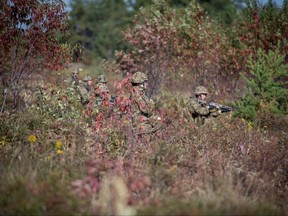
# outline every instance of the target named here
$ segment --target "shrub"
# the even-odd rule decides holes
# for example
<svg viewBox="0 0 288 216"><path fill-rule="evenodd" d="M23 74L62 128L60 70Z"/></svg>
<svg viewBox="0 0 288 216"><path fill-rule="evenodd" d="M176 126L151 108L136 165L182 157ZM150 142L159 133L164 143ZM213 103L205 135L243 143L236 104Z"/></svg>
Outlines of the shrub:
<svg viewBox="0 0 288 216"><path fill-rule="evenodd" d="M247 66L249 69L251 76L243 76L245 81L247 85L247 89L243 98L236 102L235 103L235 115L240 116L244 118L249 121L256 123L259 116L264 113L281 114L287 114L287 101L288 91L285 87L287 76L287 72L288 66L284 62L284 56L280 54L278 50L274 51L270 51L266 54L261 48L258 52L257 58L255 61L251 56Z"/></svg>
<svg viewBox="0 0 288 216"><path fill-rule="evenodd" d="M45 1L39 0L34 0L20 1L10 0L1 2L0 27L1 28L0 37L1 42L0 47L0 63L1 61L0 74L5 87L3 90L3 98L0 112L4 111L6 99L8 95L9 91L13 91L14 97L14 109L18 108L19 81L25 78L31 79L30 74L34 76L63 68L63 65L69 60L70 50L69 45L60 42L60 37L65 37L67 32L66 15L64 8L64 2L60 0Z"/></svg>

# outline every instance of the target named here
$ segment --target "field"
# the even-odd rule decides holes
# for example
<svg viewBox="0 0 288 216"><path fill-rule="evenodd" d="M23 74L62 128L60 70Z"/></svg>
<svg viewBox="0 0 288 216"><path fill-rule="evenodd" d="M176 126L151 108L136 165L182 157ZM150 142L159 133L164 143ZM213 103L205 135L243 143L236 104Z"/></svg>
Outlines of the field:
<svg viewBox="0 0 288 216"><path fill-rule="evenodd" d="M133 138L129 122L114 115L103 125L101 131L96 125L100 122L89 121L75 94L67 94L71 90L52 84L55 94L51 94L51 88L44 89L32 106L16 113L4 112L1 116L0 145L1 164L0 168L1 176L0 197L1 215L137 215L287 215L288 188L287 184L288 174L287 116L266 115L261 117L261 127L255 127L242 118L233 118L231 114L225 114L215 120L213 124L197 128L185 110L185 97L167 92L162 94L163 127L156 133ZM65 101L59 100L64 94L68 95ZM33 95L38 95L36 89Z"/></svg>
<svg viewBox="0 0 288 216"><path fill-rule="evenodd" d="M119 0L115 1L71 0L68 9L63 0L11 0L1 1L0 30L0 215L200 215L284 215L288 215L288 44L288 0L281 5L277 5L270 1L263 5L254 0L237 1L171 0ZM196 126L187 108L189 97L195 97L197 86L206 86L208 95L207 102L214 102L232 107L234 111L224 113L203 126ZM157 130L136 134L133 120L130 93L148 85L144 104L155 102L152 113L158 118L150 118L151 113L139 112L142 119L147 118L155 123ZM110 96L103 100L96 95L96 81L101 75L107 76ZM92 86L80 89L85 80L91 80L88 75L92 77ZM142 80L132 78L138 72L142 72ZM85 105L83 92L87 92ZM108 96L108 92L99 94Z"/></svg>

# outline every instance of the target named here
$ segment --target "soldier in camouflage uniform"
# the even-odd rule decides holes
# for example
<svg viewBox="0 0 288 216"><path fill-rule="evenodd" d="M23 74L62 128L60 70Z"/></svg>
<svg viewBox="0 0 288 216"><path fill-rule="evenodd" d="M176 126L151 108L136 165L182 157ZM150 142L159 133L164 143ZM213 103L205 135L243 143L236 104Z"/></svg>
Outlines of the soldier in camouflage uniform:
<svg viewBox="0 0 288 216"><path fill-rule="evenodd" d="M100 83L107 84L108 81L106 76L102 74L101 73L97 79L97 83Z"/></svg>
<svg viewBox="0 0 288 216"><path fill-rule="evenodd" d="M90 99L90 94L92 86L92 79L91 77L86 75L83 79L83 82L79 82L79 91L82 105L87 105L89 103Z"/></svg>
<svg viewBox="0 0 288 216"><path fill-rule="evenodd" d="M111 97L109 93L109 89L108 89L107 85L106 85L102 83L98 83L95 87L93 93L95 97L95 102L93 105L94 109L93 112L95 114L102 113L105 117L109 117L109 116L113 110L113 102L111 101Z"/></svg>
<svg viewBox="0 0 288 216"><path fill-rule="evenodd" d="M83 69L81 68L76 69L78 70L74 70L65 82L69 85L71 85L73 87L77 87L79 84L79 80L78 78L81 71L82 73Z"/></svg>
<svg viewBox="0 0 288 216"><path fill-rule="evenodd" d="M133 127L134 127L136 134L149 133L155 132L159 126L159 122L156 120L160 121L162 119L158 116L154 115L155 108L155 104L153 100L148 98L148 97L145 93L145 91L148 85L148 80L147 75L141 72L137 72L132 75L131 79L131 83L133 87L130 95L131 105L130 109Z"/></svg>
<svg viewBox="0 0 288 216"><path fill-rule="evenodd" d="M108 80L107 79L105 75L101 74L100 74L96 81L96 87L95 85L96 89L98 87L101 89L106 89L105 92L108 88L108 93L109 91L109 89L107 85Z"/></svg>
<svg viewBox="0 0 288 216"><path fill-rule="evenodd" d="M102 104L104 98L104 101L109 101L110 99L109 90L108 86L104 83L97 83L95 87L95 104L98 105L102 105Z"/></svg>
<svg viewBox="0 0 288 216"><path fill-rule="evenodd" d="M217 109L215 109L211 110L205 100L207 96L208 92L207 88L203 86L197 86L195 90L195 97L190 98L190 99L187 106L188 110L192 116L193 119L196 125L199 126L203 125L215 117L219 116L221 114L221 110Z"/></svg>

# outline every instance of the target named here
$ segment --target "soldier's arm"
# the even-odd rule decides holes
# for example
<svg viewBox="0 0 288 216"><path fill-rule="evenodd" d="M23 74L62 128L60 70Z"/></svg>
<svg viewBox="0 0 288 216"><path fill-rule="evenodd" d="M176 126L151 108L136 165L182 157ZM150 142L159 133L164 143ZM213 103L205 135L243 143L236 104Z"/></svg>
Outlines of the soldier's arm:
<svg viewBox="0 0 288 216"><path fill-rule="evenodd" d="M152 100L146 99L140 96L140 95L137 97L135 97L135 102L137 103L138 107L142 114L147 115L147 117L150 117L153 113L154 108L154 104Z"/></svg>
<svg viewBox="0 0 288 216"><path fill-rule="evenodd" d="M220 109L213 112L209 112L211 113L211 116L216 117L220 115L221 114L221 110Z"/></svg>
<svg viewBox="0 0 288 216"><path fill-rule="evenodd" d="M209 108L210 116L215 117L219 116L222 112L221 111L220 107L216 105L210 103L209 106Z"/></svg>
<svg viewBox="0 0 288 216"><path fill-rule="evenodd" d="M86 88L81 86L79 89L79 90L82 100L87 101L89 100L89 93Z"/></svg>
<svg viewBox="0 0 288 216"><path fill-rule="evenodd" d="M190 103L190 106L193 111L198 114L203 115L208 115L210 112L208 107L206 106L201 106L197 101L193 101L193 99Z"/></svg>

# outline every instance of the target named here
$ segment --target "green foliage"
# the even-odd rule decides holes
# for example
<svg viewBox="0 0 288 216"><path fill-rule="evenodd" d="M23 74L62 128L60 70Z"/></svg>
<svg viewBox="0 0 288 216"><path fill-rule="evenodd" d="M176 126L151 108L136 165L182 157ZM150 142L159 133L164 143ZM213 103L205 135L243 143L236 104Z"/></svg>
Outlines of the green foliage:
<svg viewBox="0 0 288 216"><path fill-rule="evenodd" d="M86 62L90 63L93 60L90 58L103 59L108 59L110 60L114 58L114 52L117 50L126 50L129 45L122 40L122 31L126 29L133 21L133 17L135 14L139 14L140 10L144 8L148 8L154 4L161 4L161 1L144 0L126 1L121 0L117 1L107 0L96 1L90 0L86 1L82 0L72 0L70 6L72 10L69 13L69 19L71 38L72 44L80 44L85 50L84 57L86 57ZM223 23L231 24L235 18L236 14L236 7L233 2L226 0L222 0L215 3L214 1L210 2L200 1L200 3L211 16L219 18ZM191 1L187 0L169 0L164 2L174 9L182 9L188 7Z"/></svg>
<svg viewBox="0 0 288 216"><path fill-rule="evenodd" d="M283 3L282 7L280 7L270 1L264 5L260 5L257 1L251 0L245 0L246 7L241 10L240 18L237 27L238 39L241 43L242 48L241 55L248 56L244 53L254 54L254 58L257 54L257 50L261 49L267 52L269 50L276 50L277 46L281 54L286 55L288 48L287 37L288 19L288 15L287 4Z"/></svg>
<svg viewBox="0 0 288 216"><path fill-rule="evenodd" d="M54 90L50 90L53 92L50 92L45 90L40 86L38 86L38 88L35 93L36 101L37 99L37 104L34 104L30 107L33 109L39 110L40 112L50 116L50 118L61 119L72 119L79 118L81 114L81 106L79 102L80 98L78 93L73 87L69 87L65 89Z"/></svg>
<svg viewBox="0 0 288 216"><path fill-rule="evenodd" d="M287 101L288 91L285 87L287 84L287 72L288 66L284 62L284 57L286 56L280 54L278 50L274 51L270 51L266 54L261 48L258 52L258 57L255 61L251 56L247 66L249 70L251 75L244 76L247 86L247 90L243 98L235 103L236 108L235 112L236 116L240 116L250 121L257 122L257 117L263 113L283 114L287 114Z"/></svg>
<svg viewBox="0 0 288 216"><path fill-rule="evenodd" d="M85 50L84 57L86 57L85 61L89 63L91 62L93 58L100 59L113 59L115 50L125 48L125 44L121 40L121 31L123 31L132 20L131 16L133 13L127 9L126 2L121 0L117 1L110 0L100 1L95 1L91 0L87 1L81 0L72 0L71 5L70 20L69 20L71 36L71 42L74 44L80 44Z"/></svg>
<svg viewBox="0 0 288 216"><path fill-rule="evenodd" d="M12 114L6 111L0 115L1 126L0 129L0 153L1 157L0 170L1 174L0 179L1 184L0 189L0 203L1 213L7 215L53 215L58 214L65 215L86 214L78 206L86 204L80 202L71 191L70 186L67 182L80 177L82 173L84 143L88 138L85 123L81 121L80 111L75 104L76 100L70 89L61 91L55 88L54 93L50 95L50 91L39 86L36 92L34 104L23 112L19 112ZM68 100L65 102L59 99L64 96L64 91Z"/></svg>
<svg viewBox="0 0 288 216"><path fill-rule="evenodd" d="M237 6L236 4L237 2L229 0L201 0L199 1L201 5L208 14L210 17L215 18L220 22L228 25L232 25L238 19Z"/></svg>
<svg viewBox="0 0 288 216"><path fill-rule="evenodd" d="M230 25L237 19L237 15L236 10L238 5L240 4L239 1L221 0L199 0L200 5L204 8L204 10L210 17L218 19L221 23L225 23L229 25ZM192 0L166 0L167 4L173 8L179 9L187 7L191 4ZM131 4L134 10L138 11L141 7L148 7L148 6L153 4L153 1L153 0L137 0L132 3ZM158 1L154 1L155 2L160 2Z"/></svg>

